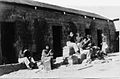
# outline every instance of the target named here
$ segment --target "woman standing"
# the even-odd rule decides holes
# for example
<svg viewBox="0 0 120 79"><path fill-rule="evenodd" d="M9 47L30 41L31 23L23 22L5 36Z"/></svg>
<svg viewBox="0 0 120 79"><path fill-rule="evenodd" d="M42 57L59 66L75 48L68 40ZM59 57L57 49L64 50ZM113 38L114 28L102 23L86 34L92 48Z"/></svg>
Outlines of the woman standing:
<svg viewBox="0 0 120 79"><path fill-rule="evenodd" d="M106 50L108 47L107 42L106 44L107 40L107 39L105 35L103 33L102 35L102 52L106 55L107 55Z"/></svg>

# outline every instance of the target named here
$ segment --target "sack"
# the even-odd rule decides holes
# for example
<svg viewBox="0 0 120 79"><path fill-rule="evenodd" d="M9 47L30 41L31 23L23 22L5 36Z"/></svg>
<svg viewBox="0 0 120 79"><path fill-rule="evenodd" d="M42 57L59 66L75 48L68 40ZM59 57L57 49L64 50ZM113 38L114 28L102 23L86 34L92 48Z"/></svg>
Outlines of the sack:
<svg viewBox="0 0 120 79"><path fill-rule="evenodd" d="M50 71L51 69L51 62L49 57L48 60L44 61L43 64L44 68L46 71Z"/></svg>
<svg viewBox="0 0 120 79"><path fill-rule="evenodd" d="M38 67L37 68L37 63L30 62L29 65L29 67L33 69L37 69Z"/></svg>
<svg viewBox="0 0 120 79"><path fill-rule="evenodd" d="M30 68L33 68L34 67L34 63L32 62L30 62L29 65Z"/></svg>
<svg viewBox="0 0 120 79"><path fill-rule="evenodd" d="M69 55L71 55L75 54L75 51L73 47L70 47L69 50Z"/></svg>
<svg viewBox="0 0 120 79"><path fill-rule="evenodd" d="M78 64L78 58L79 57L75 56L70 57L72 58L73 64Z"/></svg>

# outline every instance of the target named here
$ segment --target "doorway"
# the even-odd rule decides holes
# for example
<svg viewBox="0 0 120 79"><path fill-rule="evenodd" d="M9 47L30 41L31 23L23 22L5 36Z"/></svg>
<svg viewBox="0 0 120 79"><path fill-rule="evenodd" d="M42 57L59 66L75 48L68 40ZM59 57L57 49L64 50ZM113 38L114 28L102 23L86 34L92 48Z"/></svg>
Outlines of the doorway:
<svg viewBox="0 0 120 79"><path fill-rule="evenodd" d="M102 41L102 37L101 33L102 35L102 30L97 30L97 38L98 44L97 44L99 48L100 46L100 50L102 48L102 44L101 46Z"/></svg>
<svg viewBox="0 0 120 79"><path fill-rule="evenodd" d="M85 36L90 35L91 35L91 30L89 29L85 29Z"/></svg>
<svg viewBox="0 0 120 79"><path fill-rule="evenodd" d="M1 45L2 53L4 60L3 64L4 63L7 64L13 63L17 63L17 58L15 49L14 45L15 39L15 23L11 22L2 22L1 25Z"/></svg>
<svg viewBox="0 0 120 79"><path fill-rule="evenodd" d="M62 48L61 44L62 36L62 26L54 26L52 27L53 33L53 46L54 54L54 58L62 56Z"/></svg>

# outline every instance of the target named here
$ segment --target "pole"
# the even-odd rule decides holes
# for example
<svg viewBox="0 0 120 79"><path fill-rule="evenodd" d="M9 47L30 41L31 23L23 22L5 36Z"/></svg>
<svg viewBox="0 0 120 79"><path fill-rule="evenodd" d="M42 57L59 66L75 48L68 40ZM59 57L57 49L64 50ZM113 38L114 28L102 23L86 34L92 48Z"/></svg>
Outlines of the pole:
<svg viewBox="0 0 120 79"><path fill-rule="evenodd" d="M120 30L119 33L119 37L118 35L119 39L118 37L119 43L119 53L120 51Z"/></svg>

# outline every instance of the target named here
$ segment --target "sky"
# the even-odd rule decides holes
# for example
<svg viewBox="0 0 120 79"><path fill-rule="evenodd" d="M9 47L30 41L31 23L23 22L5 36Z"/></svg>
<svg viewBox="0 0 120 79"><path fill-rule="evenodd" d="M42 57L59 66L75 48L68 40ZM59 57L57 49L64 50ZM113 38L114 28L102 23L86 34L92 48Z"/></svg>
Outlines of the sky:
<svg viewBox="0 0 120 79"><path fill-rule="evenodd" d="M69 8L80 10L81 10L94 13L101 15L108 18L112 20L118 18L120 18L120 0L36 0L34 1L38 1L51 4L60 6L64 7ZM113 22L115 23L115 28L116 26L117 31L120 31L120 20L118 21Z"/></svg>

